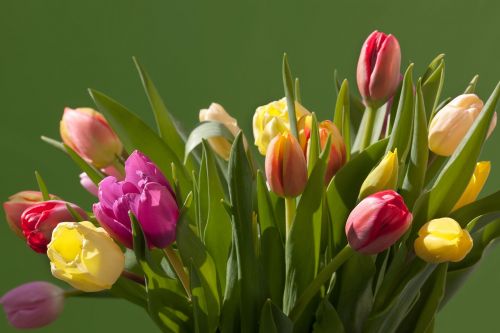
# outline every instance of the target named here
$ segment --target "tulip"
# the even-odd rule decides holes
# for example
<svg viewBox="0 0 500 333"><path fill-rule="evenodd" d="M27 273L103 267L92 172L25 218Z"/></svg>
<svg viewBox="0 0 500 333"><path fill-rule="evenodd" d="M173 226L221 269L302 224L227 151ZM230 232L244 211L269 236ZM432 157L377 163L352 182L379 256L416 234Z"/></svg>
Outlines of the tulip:
<svg viewBox="0 0 500 333"><path fill-rule="evenodd" d="M58 200L52 200L39 203L25 210L21 217L21 224L23 233L28 245L35 251L39 253L46 253L47 249L47 245L51 240L53 230L60 222L74 221L74 218L66 206L68 204L83 218L88 218L84 210L74 204Z"/></svg>
<svg viewBox="0 0 500 333"><path fill-rule="evenodd" d="M385 103L390 98L394 95L399 84L401 56L400 47L397 39L392 35L386 35L385 33L374 31L366 40L363 45L358 62L357 69L357 82L359 90L366 104L373 108L377 108Z"/></svg>
<svg viewBox="0 0 500 333"><path fill-rule="evenodd" d="M285 98L278 101L274 101L266 105L258 107L253 117L253 132L255 140L255 144L262 155L266 155L268 146L273 138L280 134L290 131L290 127L287 103ZM295 101L295 110L297 119L311 113L299 103Z"/></svg>
<svg viewBox="0 0 500 333"><path fill-rule="evenodd" d="M60 288L50 283L41 281L22 284L16 288L9 291L4 296L0 298L0 303L3 307L10 325L18 329L31 329L43 327L51 323L57 319L63 310L64 306L64 291Z"/></svg>
<svg viewBox="0 0 500 333"><path fill-rule="evenodd" d="M21 191L9 197L8 201L3 203L3 207L5 212L7 222L9 226L19 237L24 238L21 225L21 216L24 211L28 208L37 204L43 201L43 196L41 192L37 191ZM53 195L49 195L51 199L57 199L57 197Z"/></svg>
<svg viewBox="0 0 500 333"><path fill-rule="evenodd" d="M86 173L82 173L79 175L80 179L80 183L84 189L85 189L92 195L97 197L98 193L98 188L94 183L88 176Z"/></svg>
<svg viewBox="0 0 500 333"><path fill-rule="evenodd" d="M483 107L483 103L476 94L464 94L455 98L446 105L435 115L430 124L428 138L430 150L438 155L444 156L448 156L452 155L471 127L476 119L480 114ZM496 124L496 114L495 114L490 125L488 136L491 134Z"/></svg>
<svg viewBox="0 0 500 333"><path fill-rule="evenodd" d="M401 196L393 190L386 190L369 196L362 200L351 212L347 220L345 228L346 235L350 246L355 250L361 253L370 255L379 253L385 250L395 243L408 229L411 225L412 217Z"/></svg>
<svg viewBox="0 0 500 333"><path fill-rule="evenodd" d="M439 263L451 261L456 262L461 261L470 251L473 245L473 241L468 231L461 228L460 224L450 218L446 217L432 220L427 223L419 229L418 237L414 243L415 254L423 260L430 263Z"/></svg>
<svg viewBox="0 0 500 333"><path fill-rule="evenodd" d="M65 108L63 116L60 125L60 134L63 141L84 159L98 168L103 168L112 164L115 160L117 156L121 155L123 149L122 144L119 139L102 114L90 108L76 108L78 109Z"/></svg>
<svg viewBox="0 0 500 333"><path fill-rule="evenodd" d="M113 240L103 228L95 227L91 222L85 221L80 223L72 222L64 222L57 225L53 232L52 241L48 244L47 255L50 260L51 270L53 276L68 283L75 288L87 292L95 292L110 289L123 272L125 261L125 257L120 248Z"/></svg>
<svg viewBox="0 0 500 333"><path fill-rule="evenodd" d="M200 110L199 114L199 118L200 122L204 122L209 121L214 122L218 122L222 124L235 136L242 130L238 127L237 120L229 115L221 105L216 103L212 103L208 109L204 109ZM207 139L210 145L215 152L224 159L228 161L229 157L231 148L231 144L226 138L222 137L214 137Z"/></svg>
<svg viewBox="0 0 500 333"><path fill-rule="evenodd" d="M133 248L131 225L128 213L132 212L141 226L150 247L164 248L175 241L176 226L179 213L175 195L170 185L162 173L150 159L138 151L134 151L125 163L125 180L119 181L113 176L107 177L100 182L98 194L99 203L94 204L93 209L95 216L103 228L116 240L128 248Z"/></svg>
<svg viewBox="0 0 500 333"><path fill-rule="evenodd" d="M359 194L359 198L364 198L369 195L385 190L396 189L397 185L399 168L399 164L397 152L397 148L394 152L388 152L382 160L369 174L363 183Z"/></svg>
<svg viewBox="0 0 500 333"><path fill-rule="evenodd" d="M456 210L475 201L485 184L490 172L491 166L491 162L487 161L477 163L473 174L467 186L462 195L453 208L452 211Z"/></svg>
<svg viewBox="0 0 500 333"><path fill-rule="evenodd" d="M295 197L302 193L307 183L307 166L305 158L301 148L296 138L291 133L286 132L275 137L269 145L265 160L265 169L267 180L271 189L278 195L284 197Z"/></svg>

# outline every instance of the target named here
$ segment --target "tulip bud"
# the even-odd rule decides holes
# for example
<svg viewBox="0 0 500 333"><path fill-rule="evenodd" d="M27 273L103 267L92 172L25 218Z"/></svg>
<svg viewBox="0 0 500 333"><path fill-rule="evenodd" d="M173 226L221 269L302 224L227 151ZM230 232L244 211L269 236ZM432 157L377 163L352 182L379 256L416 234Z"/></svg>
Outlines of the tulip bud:
<svg viewBox="0 0 500 333"><path fill-rule="evenodd" d="M265 160L265 169L267 180L272 191L274 191L277 195L285 197L295 197L302 193L305 188L307 181L307 167L305 158L301 148L295 137L290 132L286 132L275 137L269 145Z"/></svg>
<svg viewBox="0 0 500 333"><path fill-rule="evenodd" d="M200 122L208 121L221 123L235 136L240 132L240 128L238 127L237 120L229 115L221 105L216 103L212 103L208 109L204 109L200 110L199 114L199 118ZM222 137L214 137L207 139L210 145L215 152L224 159L228 161L229 157L231 148L231 144L226 138Z"/></svg>
<svg viewBox="0 0 500 333"><path fill-rule="evenodd" d="M78 109L65 108L63 116L60 125L60 134L63 141L84 159L98 168L103 168L113 163L117 156L121 155L123 147L119 139L102 114L90 108L76 108Z"/></svg>
<svg viewBox="0 0 500 333"><path fill-rule="evenodd" d="M266 105L258 107L253 117L253 132L255 140L255 145L258 147L259 151L262 155L266 155L268 146L271 140L279 134L290 131L290 127L287 103L285 98L278 101L274 101ZM311 113L299 103L295 101L295 111L298 120L305 115L310 114Z"/></svg>
<svg viewBox="0 0 500 333"><path fill-rule="evenodd" d="M393 190L386 190L369 196L362 200L351 212L347 220L345 228L347 238L350 245L353 249L361 253L370 255L379 253L385 250L395 243L408 229L411 225L412 217L401 196Z"/></svg>
<svg viewBox="0 0 500 333"><path fill-rule="evenodd" d="M21 285L16 288L9 291L4 296L0 298L0 303L3 307L10 325L18 329L29 329L40 328L49 324L56 320L63 310L64 304L64 291L60 288L48 282L37 281Z"/></svg>
<svg viewBox="0 0 500 333"><path fill-rule="evenodd" d="M51 271L53 276L68 283L75 288L87 292L95 292L111 288L123 271L125 262L125 258L119 246L115 243L104 229L96 227L90 222L86 221L80 223L72 222L64 222L57 225L53 232L52 241L49 243L47 253L51 263Z"/></svg>
<svg viewBox="0 0 500 333"><path fill-rule="evenodd" d="M470 251L473 245L473 241L468 231L461 228L460 224L449 217L431 220L419 229L418 237L414 243L415 254L423 260L430 263L440 263L449 261L456 262L461 261Z"/></svg>
<svg viewBox="0 0 500 333"><path fill-rule="evenodd" d="M87 218L85 211L73 204L57 200L52 200L39 203L25 210L21 216L21 226L28 245L35 251L39 253L46 253L47 249L47 244L51 241L52 231L60 222L74 221L74 218L68 210L66 205L68 204L79 214L84 218Z"/></svg>
<svg viewBox="0 0 500 333"><path fill-rule="evenodd" d="M397 152L397 148L394 152L388 152L382 160L369 174L363 183L359 194L359 198L364 198L369 195L385 190L396 189L397 185L399 168L399 164Z"/></svg>
<svg viewBox="0 0 500 333"><path fill-rule="evenodd" d="M430 151L442 156L448 156L452 155L471 127L476 119L480 114L483 107L483 102L474 94L464 94L455 98L446 105L435 115L430 124L429 129L429 134L428 138ZM496 124L496 114L495 114L490 125L488 136L491 134Z"/></svg>
<svg viewBox="0 0 500 333"><path fill-rule="evenodd" d="M384 104L389 98L393 96L399 84L401 56L400 47L397 39L392 35L386 35L385 33L374 31L366 40L363 45L358 62L357 69L357 83L361 95L366 104L374 107L378 107Z"/></svg>
<svg viewBox="0 0 500 333"><path fill-rule="evenodd" d="M9 197L8 201L3 203L3 207L5 212L7 222L9 226L19 237L24 238L21 225L21 216L24 211L28 208L37 204L43 201L43 196L41 192L37 191L21 191ZM53 195L49 195L51 199L57 199L57 197Z"/></svg>
<svg viewBox="0 0 500 333"><path fill-rule="evenodd" d="M94 183L88 176L86 173L82 173L79 175L80 179L80 183L84 189L85 189L91 194L97 197L98 192L98 188Z"/></svg>
<svg viewBox="0 0 500 333"><path fill-rule="evenodd" d="M477 163L473 174L467 186L462 195L453 208L452 211L456 210L475 201L485 184L490 172L491 166L491 162L487 161Z"/></svg>

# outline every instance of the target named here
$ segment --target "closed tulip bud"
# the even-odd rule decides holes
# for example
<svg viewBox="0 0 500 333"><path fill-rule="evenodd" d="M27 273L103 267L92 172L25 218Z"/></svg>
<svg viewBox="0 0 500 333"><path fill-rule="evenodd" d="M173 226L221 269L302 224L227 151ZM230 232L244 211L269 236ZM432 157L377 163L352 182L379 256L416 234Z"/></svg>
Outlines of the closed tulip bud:
<svg viewBox="0 0 500 333"><path fill-rule="evenodd" d="M64 143L74 150L84 159L98 168L103 168L112 164L117 156L121 155L123 147L119 139L102 114L90 108L76 108L78 109L65 108L63 116L60 125L60 134Z"/></svg>
<svg viewBox="0 0 500 333"><path fill-rule="evenodd" d="M47 255L50 260L52 274L55 277L66 282L75 288L87 292L95 292L111 288L123 271L125 262L125 258L120 248L113 240L104 229L96 227L90 222L86 221L80 223L72 222L64 222L57 225L53 232L52 240L48 246Z"/></svg>
<svg viewBox="0 0 500 333"><path fill-rule="evenodd" d="M9 197L9 200L3 203L3 208L6 216L6 220L9 226L19 237L24 238L21 225L21 216L24 211L28 208L33 206L43 201L43 196L41 192L37 191L21 191ZM53 195L49 195L51 199L57 199L57 197Z"/></svg>
<svg viewBox="0 0 500 333"><path fill-rule="evenodd" d="M94 183L88 176L86 173L82 173L79 175L80 179L80 183L84 189L94 196L97 197L98 193L98 188Z"/></svg>
<svg viewBox="0 0 500 333"><path fill-rule="evenodd" d="M74 217L69 211L67 207L68 203L82 218L88 218L84 210L73 204L64 201L56 200L52 200L39 203L25 210L21 217L21 226L28 245L35 251L39 253L46 253L47 250L47 246L51 240L52 232L57 225L62 222L74 221Z"/></svg>
<svg viewBox="0 0 500 333"><path fill-rule="evenodd" d="M266 105L258 107L253 117L253 132L255 140L255 144L262 155L266 155L267 148L272 139L279 134L290 131L290 127L288 109L285 97L284 98L278 101L274 101ZM297 118L298 119L305 115L311 113L299 103L295 101L295 110Z"/></svg>
<svg viewBox="0 0 500 333"><path fill-rule="evenodd" d="M229 115L221 105L216 103L212 103L208 109L204 109L200 110L199 114L199 118L200 122L210 121L213 122L218 122L222 124L235 136L240 132L240 128L238 127L237 120ZM209 144L216 153L224 159L228 161L229 157L231 148L231 144L226 138L222 137L213 137L208 139Z"/></svg>
<svg viewBox="0 0 500 333"><path fill-rule="evenodd" d="M475 201L485 184L490 172L491 166L491 162L487 161L477 163L473 174L467 186L462 195L453 208L452 211L456 210Z"/></svg>
<svg viewBox="0 0 500 333"><path fill-rule="evenodd" d="M49 324L56 320L62 312L64 307L64 291L60 288L50 283L41 281L22 284L16 288L9 291L4 296L0 298L0 303L3 307L10 325L18 329L29 329L40 328Z"/></svg>
<svg viewBox="0 0 500 333"><path fill-rule="evenodd" d="M430 263L439 263L451 261L456 262L461 261L470 251L473 245L473 241L467 230L462 229L459 223L448 217L431 220L419 229L418 237L414 243L415 254L423 260Z"/></svg>
<svg viewBox="0 0 500 333"><path fill-rule="evenodd" d="M369 174L363 183L360 190L359 198L364 198L369 195L385 190L396 189L397 185L399 168L399 164L397 152L396 148L394 152L388 152L382 160Z"/></svg>
<svg viewBox="0 0 500 333"><path fill-rule="evenodd" d="M290 132L286 132L275 137L269 145L265 160L265 169L267 180L272 191L278 195L284 197L295 197L302 193L305 188L307 181L307 167L305 158L302 150L296 138Z"/></svg>
<svg viewBox="0 0 500 333"><path fill-rule="evenodd" d="M407 231L411 224L412 216L405 204L402 197L393 190L386 190L369 196L362 200L351 212L347 220L345 228L346 235L350 246L355 250L361 253L370 255L379 253L385 250L391 246Z"/></svg>
<svg viewBox="0 0 500 333"><path fill-rule="evenodd" d="M386 35L385 33L374 31L366 40L363 45L358 62L357 69L357 82L360 93L366 104L372 107L378 107L386 102L389 98L393 96L399 84L401 56L400 47L397 39L392 35Z"/></svg>
<svg viewBox="0 0 500 333"><path fill-rule="evenodd" d="M430 124L428 137L429 145L429 149L437 155L446 156L451 156L472 126L474 122L481 112L483 107L483 103L476 94L464 94L455 98L446 105L435 115ZM490 125L488 136L491 134L496 124L496 114L495 114Z"/></svg>

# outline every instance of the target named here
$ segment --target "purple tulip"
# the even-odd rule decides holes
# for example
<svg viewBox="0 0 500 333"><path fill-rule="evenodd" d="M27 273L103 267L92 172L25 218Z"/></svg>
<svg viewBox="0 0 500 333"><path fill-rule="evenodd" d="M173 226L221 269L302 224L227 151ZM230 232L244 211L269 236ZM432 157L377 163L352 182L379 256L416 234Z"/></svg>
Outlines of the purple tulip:
<svg viewBox="0 0 500 333"><path fill-rule="evenodd" d="M103 228L107 230L110 235L129 249L133 247L131 225L128 213L130 210L140 223L150 247L165 248L175 240L176 225L179 213L175 195L166 178L151 160L139 151L134 151L125 163L125 181L118 181L115 177L109 176L100 182L98 194L99 203L94 204L93 209L95 216Z"/></svg>
<svg viewBox="0 0 500 333"><path fill-rule="evenodd" d="M0 298L0 303L3 307L9 322L13 327L20 329L26 329L39 328L47 325L56 320L62 312L64 305L64 291L60 288L50 283L41 281L37 281L21 285L16 288L9 291L4 296Z"/></svg>

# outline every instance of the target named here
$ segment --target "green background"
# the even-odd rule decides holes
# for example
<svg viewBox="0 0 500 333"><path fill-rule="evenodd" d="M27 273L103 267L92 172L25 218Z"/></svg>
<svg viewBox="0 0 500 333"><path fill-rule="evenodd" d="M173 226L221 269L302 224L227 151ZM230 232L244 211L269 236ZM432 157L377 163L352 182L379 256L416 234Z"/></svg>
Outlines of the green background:
<svg viewBox="0 0 500 333"><path fill-rule="evenodd" d="M355 66L361 45L366 36L375 29L395 34L400 41L404 66L415 61L417 73L421 73L430 60L439 53L446 53L446 79L444 96L453 96L461 92L475 73L480 75L478 92L484 100L500 78L500 50L498 21L500 2L495 0L369 1L154 1L137 1L1 0L0 5L0 132L1 171L0 194L1 201L19 190L36 188L33 171L40 170L52 193L89 208L93 198L78 185L78 171L66 157L39 140L41 134L58 137L58 123L65 106L92 106L85 89L91 87L109 94L152 123L150 111L130 57L136 55L149 71L163 95L171 112L191 129L197 121L198 110L217 100L239 119L241 127L250 135L252 114L257 106L281 97L283 93L280 69L282 53L287 51L294 74L301 78L304 105L322 118L331 117L334 98L332 74L335 68L354 85ZM499 318L497 300L500 296L500 249L496 248L457 296L437 318L437 332L494 332ZM69 299L63 316L55 324L38 332L156 332L155 328L142 310L124 302ZM46 258L32 252L9 231L2 218L0 225L0 295L19 284L36 279L51 280ZM498 148L500 135L499 130L489 139L482 158L492 160L493 166L489 183L484 192L490 193L499 187L500 177ZM0 332L12 332L4 316L0 314Z"/></svg>

